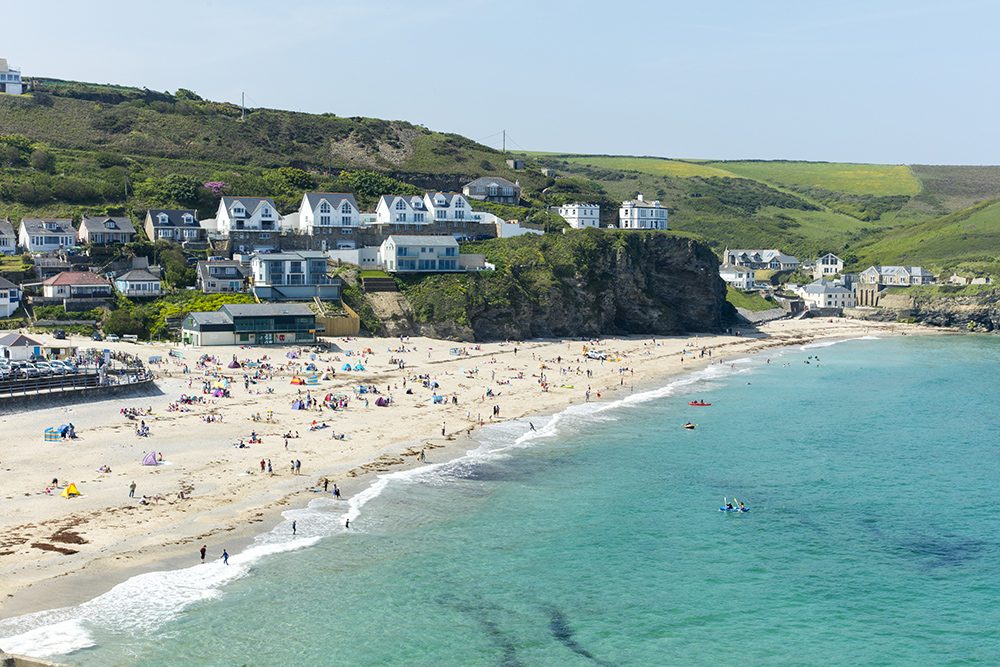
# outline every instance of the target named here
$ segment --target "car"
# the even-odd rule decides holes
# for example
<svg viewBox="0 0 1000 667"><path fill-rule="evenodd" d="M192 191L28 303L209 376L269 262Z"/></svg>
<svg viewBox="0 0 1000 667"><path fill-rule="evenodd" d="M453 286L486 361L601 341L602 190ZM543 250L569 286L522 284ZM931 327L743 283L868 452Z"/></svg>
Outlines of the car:
<svg viewBox="0 0 1000 667"><path fill-rule="evenodd" d="M92 336L92 340L96 342L101 342L102 340L102 336L99 332L95 332Z"/></svg>
<svg viewBox="0 0 1000 667"><path fill-rule="evenodd" d="M37 354L31 354L28 358L28 362L33 364L39 362L46 361L46 359L43 355Z"/></svg>
<svg viewBox="0 0 1000 667"><path fill-rule="evenodd" d="M40 376L49 376L53 375L55 371L50 364L44 361L43 361L33 363L33 366L37 369Z"/></svg>
<svg viewBox="0 0 1000 667"><path fill-rule="evenodd" d="M47 362L54 375L65 375L69 371L62 362L58 360L52 360Z"/></svg>
<svg viewBox="0 0 1000 667"><path fill-rule="evenodd" d="M590 359L600 360L602 361L607 360L608 356L605 353L594 350L588 350L585 354L586 357Z"/></svg>
<svg viewBox="0 0 1000 667"><path fill-rule="evenodd" d="M66 340L67 336L65 331L61 329L56 329L53 334L55 339L62 340Z"/></svg>
<svg viewBox="0 0 1000 667"><path fill-rule="evenodd" d="M20 376L28 378L36 378L40 377L40 372L35 366L25 361L18 361L16 364Z"/></svg>
<svg viewBox="0 0 1000 667"><path fill-rule="evenodd" d="M65 369L66 373L78 373L79 369L77 365L67 360L63 360L58 363Z"/></svg>
<svg viewBox="0 0 1000 667"><path fill-rule="evenodd" d="M119 342L120 340L119 336L114 334L109 334L111 335L106 336L106 341L109 342Z"/></svg>

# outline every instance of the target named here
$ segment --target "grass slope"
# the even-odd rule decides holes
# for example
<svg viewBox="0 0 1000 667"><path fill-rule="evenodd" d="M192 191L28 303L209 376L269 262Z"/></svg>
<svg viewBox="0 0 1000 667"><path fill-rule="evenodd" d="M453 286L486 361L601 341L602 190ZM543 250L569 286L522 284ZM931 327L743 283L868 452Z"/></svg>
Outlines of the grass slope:
<svg viewBox="0 0 1000 667"><path fill-rule="evenodd" d="M896 195L914 196L920 192L921 184L907 166L786 161L761 161L733 162L725 161L708 165L746 178L750 178L786 188L794 188L801 186L816 188L853 195L891 196Z"/></svg>

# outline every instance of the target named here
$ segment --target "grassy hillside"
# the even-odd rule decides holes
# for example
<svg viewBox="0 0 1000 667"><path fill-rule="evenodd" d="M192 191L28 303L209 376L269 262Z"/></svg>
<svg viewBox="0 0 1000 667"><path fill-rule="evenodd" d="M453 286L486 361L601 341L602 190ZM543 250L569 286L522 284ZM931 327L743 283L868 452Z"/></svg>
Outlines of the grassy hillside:
<svg viewBox="0 0 1000 667"><path fill-rule="evenodd" d="M907 166L804 162L792 161L760 161L732 162L714 162L706 166L724 170L743 177L761 181L784 188L794 189L802 187L814 188L854 195L892 196L897 195L913 196L920 192L921 184Z"/></svg>

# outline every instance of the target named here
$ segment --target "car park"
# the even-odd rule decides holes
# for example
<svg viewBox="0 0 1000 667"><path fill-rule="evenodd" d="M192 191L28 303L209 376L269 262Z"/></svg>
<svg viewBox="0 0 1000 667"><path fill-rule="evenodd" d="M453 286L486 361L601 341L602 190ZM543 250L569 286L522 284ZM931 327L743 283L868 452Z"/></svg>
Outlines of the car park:
<svg viewBox="0 0 1000 667"><path fill-rule="evenodd" d="M34 366L26 361L20 361L16 363L20 376L30 378L36 378L40 377L39 370Z"/></svg>

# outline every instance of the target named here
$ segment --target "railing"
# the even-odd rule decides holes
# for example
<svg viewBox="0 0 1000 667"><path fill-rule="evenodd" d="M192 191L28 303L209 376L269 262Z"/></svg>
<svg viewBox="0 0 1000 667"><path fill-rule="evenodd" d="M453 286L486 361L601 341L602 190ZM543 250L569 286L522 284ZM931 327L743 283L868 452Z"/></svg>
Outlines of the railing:
<svg viewBox="0 0 1000 667"><path fill-rule="evenodd" d="M25 378L0 381L0 398L33 394L52 393L100 387L122 386L145 383L153 379L152 373L145 370L124 372L120 375L101 375L94 371L73 374L57 375L35 378Z"/></svg>

